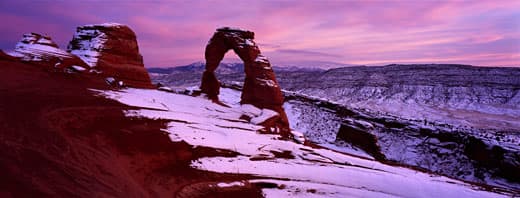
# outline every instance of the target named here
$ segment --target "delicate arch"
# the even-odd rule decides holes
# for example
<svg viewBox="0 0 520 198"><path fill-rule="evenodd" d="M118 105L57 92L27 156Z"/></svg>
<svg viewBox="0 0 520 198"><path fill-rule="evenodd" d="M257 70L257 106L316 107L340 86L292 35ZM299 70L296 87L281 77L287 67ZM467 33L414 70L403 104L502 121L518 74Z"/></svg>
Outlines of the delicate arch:
<svg viewBox="0 0 520 198"><path fill-rule="evenodd" d="M277 111L280 115L280 120L277 126L283 131L288 131L289 127L286 115L282 107L284 99L272 68L267 58L262 55L258 47L254 41L254 33L250 31L225 27L226 28L218 28L206 46L205 54L206 66L202 77L201 90L203 93L207 94L210 99L218 100L220 84L216 77L214 72L226 53L230 50L234 51L244 63L245 78L241 100L241 104L251 104L259 108L265 108Z"/></svg>

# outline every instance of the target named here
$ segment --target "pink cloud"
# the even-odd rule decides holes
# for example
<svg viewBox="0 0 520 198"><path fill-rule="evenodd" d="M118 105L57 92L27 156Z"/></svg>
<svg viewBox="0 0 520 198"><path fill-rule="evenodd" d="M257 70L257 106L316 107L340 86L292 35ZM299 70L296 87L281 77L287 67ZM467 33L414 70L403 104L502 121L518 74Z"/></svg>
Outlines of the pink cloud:
<svg viewBox="0 0 520 198"><path fill-rule="evenodd" d="M112 21L128 24L137 33L141 51L147 66L173 66L203 60L204 47L216 28L220 26L236 26L255 31L257 43L273 63L282 62L320 61L365 64L387 63L456 61L490 65L497 64L520 65L518 57L520 53L520 25L518 21L520 6L520 1L476 1L470 2L426 1L393 1L389 2L369 1L229 1L155 1L151 2L143 1L131 2L119 1L97 2L64 2L60 4L26 4L6 1L0 10L0 17L6 21L13 21L0 28L5 35L1 44L18 37L27 30L48 32L62 45L67 43L73 33L75 26L87 23L97 23ZM236 56L231 53L226 56L228 61L237 61ZM16 8L26 6L31 9L19 9L19 13L5 8Z"/></svg>

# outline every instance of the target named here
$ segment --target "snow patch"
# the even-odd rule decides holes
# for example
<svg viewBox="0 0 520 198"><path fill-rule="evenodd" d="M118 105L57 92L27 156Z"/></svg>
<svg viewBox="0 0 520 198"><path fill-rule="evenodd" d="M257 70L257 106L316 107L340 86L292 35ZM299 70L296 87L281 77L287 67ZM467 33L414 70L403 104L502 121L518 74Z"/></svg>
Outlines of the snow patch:
<svg viewBox="0 0 520 198"><path fill-rule="evenodd" d="M104 43L108 40L107 35L99 30L87 29L80 29L73 35L73 40L74 44L72 45L69 44L68 49L72 54L76 55L91 67L96 67L100 53L104 48ZM83 26L86 27L91 27L89 26Z"/></svg>
<svg viewBox="0 0 520 198"><path fill-rule="evenodd" d="M257 81L259 81L261 85L265 85L271 87L278 87L278 86L273 80L267 79L256 78Z"/></svg>
<svg viewBox="0 0 520 198"><path fill-rule="evenodd" d="M17 43L15 47L14 52L8 52L9 55L20 58L25 61L40 61L45 59L48 57L60 57L64 58L71 57L71 55L65 51L50 45L54 43L45 37L37 35L29 34L25 34L21 41Z"/></svg>
<svg viewBox="0 0 520 198"><path fill-rule="evenodd" d="M261 54L258 54L257 59L256 57L255 62L263 63L268 64L269 64L269 62L267 58ZM265 67L266 69L270 69L272 67Z"/></svg>
<svg viewBox="0 0 520 198"><path fill-rule="evenodd" d="M87 27L92 28L101 26L102 27L114 27L123 26L125 25L113 22L107 22L109 23L95 24L91 24L81 26L83 27Z"/></svg>
<svg viewBox="0 0 520 198"><path fill-rule="evenodd" d="M245 186L246 185L242 182L237 181L235 182L227 183L221 182L216 185L221 188L226 188L238 186L241 187L241 186Z"/></svg>
<svg viewBox="0 0 520 198"><path fill-rule="evenodd" d="M262 109L261 114L259 116L252 118L250 122L254 124L260 124L264 122L273 117L278 116L278 113L272 110L268 109Z"/></svg>
<svg viewBox="0 0 520 198"><path fill-rule="evenodd" d="M73 65L70 67L77 71L82 72L86 70L86 69L80 66L74 65Z"/></svg>
<svg viewBox="0 0 520 198"><path fill-rule="evenodd" d="M250 46L255 46L255 44L253 40L251 39L245 39L244 44Z"/></svg>

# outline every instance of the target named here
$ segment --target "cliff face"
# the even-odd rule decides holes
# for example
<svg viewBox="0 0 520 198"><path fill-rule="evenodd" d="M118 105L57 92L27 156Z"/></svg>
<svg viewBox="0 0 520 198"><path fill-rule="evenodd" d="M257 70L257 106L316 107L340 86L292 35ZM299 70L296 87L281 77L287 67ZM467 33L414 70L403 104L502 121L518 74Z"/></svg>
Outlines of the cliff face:
<svg viewBox="0 0 520 198"><path fill-rule="evenodd" d="M124 25L113 23L104 23L106 24L88 25L78 27L72 39L67 48L69 52L78 56L91 67L103 71L103 75L113 77L124 82L125 84L136 87L152 87L149 76L144 66L142 57L140 54L135 33L128 27Z"/></svg>

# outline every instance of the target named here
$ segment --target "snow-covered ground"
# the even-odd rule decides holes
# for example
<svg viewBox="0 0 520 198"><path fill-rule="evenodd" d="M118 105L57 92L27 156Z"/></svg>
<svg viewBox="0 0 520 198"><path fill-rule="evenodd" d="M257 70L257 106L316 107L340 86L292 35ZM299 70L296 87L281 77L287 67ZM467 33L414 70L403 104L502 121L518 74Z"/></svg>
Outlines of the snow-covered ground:
<svg viewBox="0 0 520 198"><path fill-rule="evenodd" d="M268 197L293 196L308 197L466 197L506 197L507 195L484 191L476 187L460 181L441 176L434 175L405 168L386 165L372 160L359 158L326 149L316 149L290 141L280 140L278 135L269 135L257 133L263 127L238 118L243 114L250 113L249 108L244 108L233 102L238 101L237 94L223 90L220 97L226 103L233 103L230 108L215 104L201 97L193 97L154 90L134 89L126 89L119 91L95 91L98 95L116 100L127 105L144 108L139 110L130 110L126 112L126 116L171 120L166 130L173 141L183 141L195 146L202 146L230 150L240 154L235 157L207 157L194 160L190 166L198 169L216 172L250 174L257 175L266 178L238 182L261 183L269 183L276 184L277 188L264 188L263 193Z"/></svg>
<svg viewBox="0 0 520 198"><path fill-rule="evenodd" d="M325 99L286 91L288 101L285 102L284 107L291 122L291 127L297 129L305 134L307 139L327 148L364 157L368 155L357 147L364 146L373 154L375 150L370 150L378 147L376 156L384 155L386 159L398 163L430 170L436 173L450 176L458 179L511 189L520 189L518 183L513 180L517 176L510 175L512 171L506 168L517 166L518 162L519 139L517 133L477 129L469 127L458 127L421 120L407 120L389 115L357 110ZM353 128L357 128L365 133L363 136L368 138L372 135L377 138L374 143L366 142L361 145L356 145L359 139L345 139L345 133L351 133ZM478 141L482 141L480 155L486 155L490 157L486 162L472 156ZM501 154L490 154L492 148L503 151Z"/></svg>

